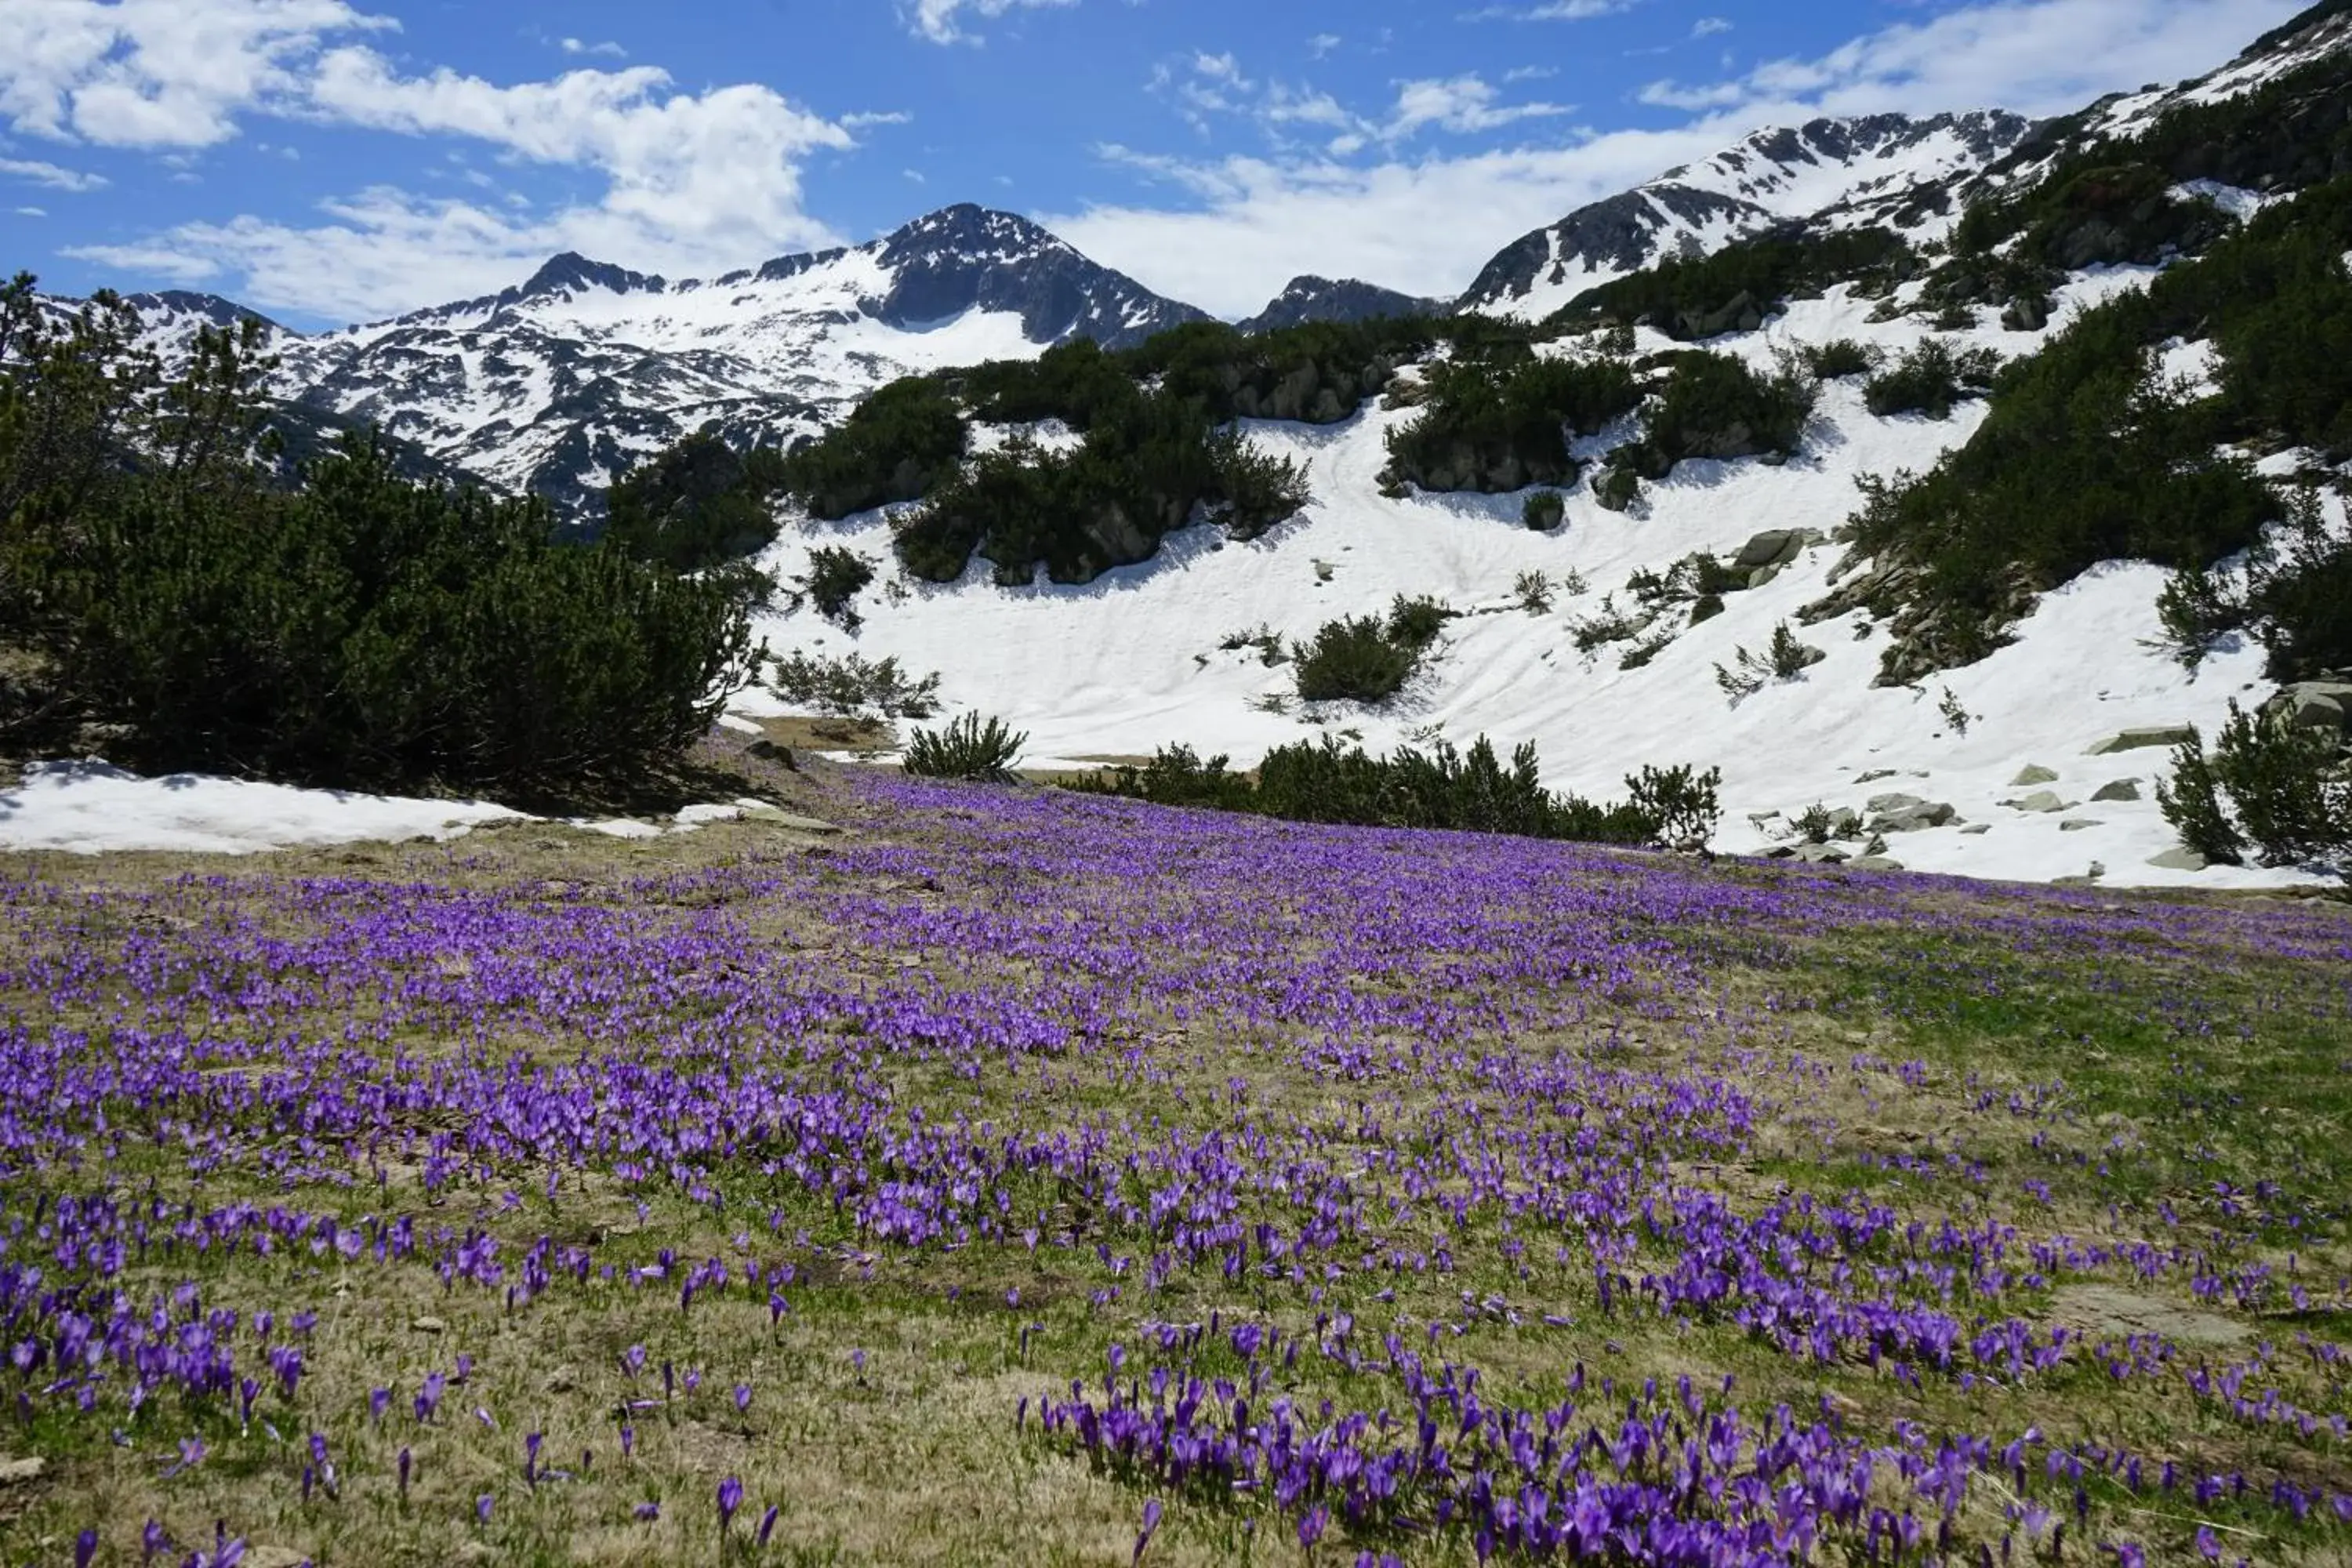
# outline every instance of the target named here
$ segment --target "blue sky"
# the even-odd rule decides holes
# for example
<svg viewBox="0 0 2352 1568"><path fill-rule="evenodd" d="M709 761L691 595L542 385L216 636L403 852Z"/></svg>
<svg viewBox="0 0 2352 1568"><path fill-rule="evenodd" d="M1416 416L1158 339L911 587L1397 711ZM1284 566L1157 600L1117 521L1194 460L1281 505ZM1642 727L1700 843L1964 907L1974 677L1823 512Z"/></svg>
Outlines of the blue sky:
<svg viewBox="0 0 2352 1568"><path fill-rule="evenodd" d="M1533 226L1768 124L1827 114L1999 106L2051 114L2107 91L2202 73L2299 7L2290 0L0 0L0 269L32 268L58 291L185 286L226 294L303 328L376 318L505 286L561 248L676 276L707 275L795 249L866 240L935 206L971 200L1024 213L1160 290L1231 316L1251 311L1298 271L1351 275L1424 293L1458 291L1490 253Z"/></svg>

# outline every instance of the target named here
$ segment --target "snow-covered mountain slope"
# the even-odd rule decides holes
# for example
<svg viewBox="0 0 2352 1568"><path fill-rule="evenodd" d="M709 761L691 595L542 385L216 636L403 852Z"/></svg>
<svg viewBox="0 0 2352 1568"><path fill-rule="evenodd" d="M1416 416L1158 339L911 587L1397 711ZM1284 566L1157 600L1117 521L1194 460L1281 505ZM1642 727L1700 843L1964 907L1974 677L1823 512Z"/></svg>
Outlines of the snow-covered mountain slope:
<svg viewBox="0 0 2352 1568"><path fill-rule="evenodd" d="M1205 315L1096 263L1026 218L961 205L929 215L869 245L782 258L716 279L670 280L566 253L551 259L523 284L490 295L317 335L296 334L219 296L173 292L130 297L142 313L143 341L171 367L184 360L198 329L262 319L266 350L282 361L272 391L320 424L373 425L434 458L510 492L541 494L572 515L592 510L603 488L638 461L712 421L734 438L787 443L835 423L866 393L900 375L998 358L1030 357L1076 337L1123 348Z"/></svg>
<svg viewBox="0 0 2352 1568"><path fill-rule="evenodd" d="M1547 784L1613 798L1637 764L1685 763L1724 769L1725 848L1759 853L1790 838L1788 820L1816 802L1872 816L1876 797L1905 794L1958 813L1948 826L1887 832L1885 853L1909 868L2033 880L2094 876L2112 884L2261 885L2294 880L2294 872L2216 868L2196 873L2149 863L2178 847L2153 798L2169 755L2161 746L2094 754L2120 731L2196 723L2211 734L2231 700L2257 700L2271 689L2252 647L2219 654L2192 676L2155 647L2159 569L2116 563L2044 596L2011 647L1917 688L1874 687L1885 630L1856 614L1801 626L1799 610L1824 595L1843 551L1823 542L1696 626L1679 605L1659 625L1677 634L1648 660L1627 669L1625 640L1580 653L1575 633L1606 596L1626 607L1629 579L1699 550L1728 557L1765 530L1835 531L1855 508L1857 476L1924 469L1975 430L1984 405L1966 403L1949 420L1871 415L1851 379L1827 383L1801 455L1789 463L1686 461L1626 514L1601 508L1588 476L1567 492L1565 526L1544 532L1522 525L1520 495L1382 495L1385 434L1413 414L1371 406L1339 427L1250 424L1252 440L1306 465L1314 499L1298 519L1248 544L1203 525L1171 536L1158 558L1079 586L998 587L982 561L952 585L904 581L866 594L855 634L803 610L767 618L761 632L774 649L896 657L911 673L940 672L950 710L991 711L1028 732L1031 765L1078 765L1183 743L1248 767L1276 745L1334 733L1378 751L1433 735L1538 744ZM1440 652L1391 705L1299 704L1289 668L1271 667L1234 635L1268 629L1295 644L1334 617L1382 613L1395 595L1433 595L1465 614L1447 626ZM1767 367L1786 348L1843 338L1898 354L1930 334L1918 317L1891 319L1843 285L1717 347ZM806 571L813 549L847 546L894 576L887 512L830 525L796 518L762 564L788 581ZM2066 283L2043 331L2004 331L1990 317L1947 341L2014 354L2032 349L2085 308L2147 281L2147 271L2108 268ZM1716 677L1787 623L1825 657L1811 669L1735 700ZM1521 603L1528 573L1560 584L1548 610ZM737 705L751 716L785 711L772 692L751 691ZM1623 429L1579 448L1592 458L1632 433ZM1673 346L1643 327L1638 353ZM2046 783L2018 783L2029 766L2055 774Z"/></svg>
<svg viewBox="0 0 2352 1568"><path fill-rule="evenodd" d="M1856 222L1900 207L1912 194L1982 167L2015 146L2032 127L2021 116L1996 110L1916 119L1897 114L1812 121L1802 126L1761 129L1731 148L1575 212L1516 241L1489 262L1460 300L1460 307L1539 321L1582 293L1674 256L1710 252L1790 223L1839 214L1833 221Z"/></svg>
<svg viewBox="0 0 2352 1568"><path fill-rule="evenodd" d="M1420 298L1355 279L1336 280L1307 274L1292 279L1265 310L1236 324L1244 332L1261 332L1313 322L1353 323L1377 319L1447 314L1452 306L1446 301Z"/></svg>

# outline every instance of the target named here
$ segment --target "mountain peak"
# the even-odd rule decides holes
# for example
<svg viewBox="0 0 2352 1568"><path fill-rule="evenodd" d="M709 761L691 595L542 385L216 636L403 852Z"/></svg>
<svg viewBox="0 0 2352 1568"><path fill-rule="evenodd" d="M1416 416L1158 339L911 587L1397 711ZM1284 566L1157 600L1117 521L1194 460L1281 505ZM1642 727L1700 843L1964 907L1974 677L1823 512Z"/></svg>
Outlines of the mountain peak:
<svg viewBox="0 0 2352 1568"><path fill-rule="evenodd" d="M2021 115L1994 110L1918 118L1891 113L1759 128L1727 148L1576 211L1520 238L1493 259L1460 300L1461 307L1541 318L1589 289L1679 253L1710 251L1795 221L1865 221L1890 202L1976 172L2018 145L2032 128Z"/></svg>
<svg viewBox="0 0 2352 1568"><path fill-rule="evenodd" d="M964 203L940 209L912 221L867 248L890 277L890 287L867 308L887 324L909 329L943 321L974 310L1018 314L1027 341L1049 344L1082 335L1110 348L1128 346L1160 331L1206 315L1192 307L1161 298L1133 279L1089 259L1040 225L1017 215Z"/></svg>
<svg viewBox="0 0 2352 1568"><path fill-rule="evenodd" d="M1307 273L1293 279L1263 311L1237 324L1244 332L1260 332L1312 322L1354 323L1376 319L1445 313L1452 308L1448 302L1415 297L1357 279L1335 279Z"/></svg>
<svg viewBox="0 0 2352 1568"><path fill-rule="evenodd" d="M641 291L659 292L667 288L667 280L660 276L641 274L611 263L599 262L570 250L555 255L541 266L524 284L502 296L502 303L562 294L574 294L600 289L621 294Z"/></svg>

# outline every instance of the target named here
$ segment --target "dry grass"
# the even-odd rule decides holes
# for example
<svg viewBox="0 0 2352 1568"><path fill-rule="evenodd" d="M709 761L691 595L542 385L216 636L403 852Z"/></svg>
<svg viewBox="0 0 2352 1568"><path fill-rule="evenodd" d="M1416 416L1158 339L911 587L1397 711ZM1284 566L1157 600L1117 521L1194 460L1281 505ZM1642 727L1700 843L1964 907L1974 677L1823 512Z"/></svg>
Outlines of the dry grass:
<svg viewBox="0 0 2352 1568"><path fill-rule="evenodd" d="M1119 1563L1130 1556L1143 1495L1013 1426L1016 1405L1091 1374L1143 1319L1244 1312L1305 1331L1318 1310L1288 1291L1181 1273L1162 1295L1103 1300L1092 1251L980 1246L912 1250L868 1244L825 1205L771 1192L721 1214L667 1185L570 1171L551 1200L538 1168L502 1169L427 1194L415 1160L342 1153L360 1187L228 1170L193 1180L173 1151L132 1145L109 1183L216 1205L239 1197L490 1232L512 1259L541 1235L584 1246L616 1271L510 1312L497 1291L445 1289L426 1267L328 1263L296 1250L196 1267L211 1304L318 1312L299 1411L321 1415L341 1482L300 1500L303 1428L273 1395L248 1433L212 1430L215 1458L170 1476L173 1434L202 1422L169 1415L126 1438L49 1421L0 1444L49 1461L41 1479L0 1489L0 1552L9 1561L65 1561L73 1531L97 1523L105 1563L136 1562L141 1523L156 1518L193 1548L223 1519L248 1541L325 1565L720 1562L715 1486L739 1476L750 1502L731 1531L741 1560L785 1563ZM1729 1076L1756 1099L1760 1121L1740 1158L1677 1163L1670 1175L1752 1213L1794 1191L1858 1194L1928 1225L2014 1212L2021 1182L2046 1182L2050 1198L2024 1221L2043 1234L2095 1234L2120 1222L2087 1163L2107 1149L2173 1149L2180 1132L2129 1090L2156 1069L2121 1060L2038 1117L1981 1115L1979 1096L2034 1095L2051 1083L2051 1041L1971 1016L1933 1027L1865 1003L1781 1009L1791 971L1723 965L1705 1005L1669 1021L1605 1002L1580 1026L1515 1041L1515 1049L1647 1070ZM2221 1420L2170 1390L2069 1380L1987 1397L1898 1381L1886 1367L1801 1364L1720 1325L1601 1311L1586 1265L1507 1267L1493 1220L1465 1236L1456 1274L1346 1274L1325 1302L1388 1320L1478 1362L1504 1397L1554 1398L1571 1363L1616 1379L1734 1376L1750 1405L1833 1404L1871 1426L2091 1429L2151 1454L2252 1468L2352 1490L2352 1460ZM957 908L984 896L895 871L836 870L837 843L747 821L639 842L523 824L446 845L370 845L224 861L195 856L18 857L6 868L67 895L164 893L184 877L313 876L544 892L597 908L659 909L657 885L716 869L804 875L909 909ZM906 1103L1042 1128L1154 1117L1197 1127L1231 1115L1216 1096L1236 1073L1252 1080L1251 1122L1334 1163L1366 1153L1350 1131L1367 1117L1411 1127L1464 1088L1450 1068L1353 1085L1307 1069L1279 1030L1246 1037L1139 1009L1110 1047L974 1083L940 1060L868 1061ZM959 958L830 929L815 903L773 899L725 905L747 942L829 986L1016 987L1037 978L1013 958ZM2276 1326L2188 1299L2176 1283L2143 1288L2102 1280L2049 1293L2045 1319L2106 1334L2158 1331L2219 1355ZM1262 1500L1173 1508L1148 1559L1169 1567L1297 1560L1282 1518ZM745 773L745 784L796 811L853 823L861 852L987 834L984 821L898 823L865 816L823 772ZM661 1256L793 1263L783 1317L740 1283L681 1308L676 1284L631 1280ZM1829 941L1790 954L1807 985L1895 960ZM1301 1402L1386 1393L1333 1365L1301 1364L1291 1391ZM2326 1537L2263 1539L2263 1561L2347 1562ZM2296 1243L2308 1271L2352 1270L2340 1226ZM421 1381L473 1363L428 1425L407 1410ZM2046 975L2050 1007L2105 1005L2061 964ZM769 737L799 749L839 749L807 721L770 721ZM575 1053L578 1040L494 1036L541 1063ZM2259 1028L2236 1048L2243 1069L2294 1049ZM1428 1541L1412 1562L1470 1563L1466 1541ZM543 1478L524 1483L525 1433L544 1433ZM2210 1204L2179 1185L2133 1194L2135 1203ZM764 1554L745 1542L769 1503L781 1510ZM160 1291L191 1272L179 1263L132 1276ZM381 1426L364 1417L371 1387L397 1391ZM2132 972L2152 988L2180 978L2161 962ZM394 1479L402 1447L415 1463L404 1500ZM415 1042L452 1058L478 1045ZM309 917L262 910L294 932ZM1997 1500L1972 1502L1990 1529Z"/></svg>

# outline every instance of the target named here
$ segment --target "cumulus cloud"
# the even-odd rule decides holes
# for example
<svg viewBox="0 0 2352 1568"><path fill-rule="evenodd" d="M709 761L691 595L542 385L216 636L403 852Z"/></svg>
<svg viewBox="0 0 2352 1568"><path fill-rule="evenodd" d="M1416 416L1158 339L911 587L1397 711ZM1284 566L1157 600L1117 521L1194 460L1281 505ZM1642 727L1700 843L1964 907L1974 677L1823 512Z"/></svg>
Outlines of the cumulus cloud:
<svg viewBox="0 0 2352 1568"><path fill-rule="evenodd" d="M901 8L918 35L940 44L978 41L977 36L965 29L958 18L966 14L990 19L998 18L1013 10L1071 5L1077 0L913 0L913 5Z"/></svg>
<svg viewBox="0 0 2352 1568"><path fill-rule="evenodd" d="M1597 133L1575 127L1550 146L1521 146L1461 155L1410 154L1399 130L1511 117L1511 107L1445 82L1406 84L1385 115L1344 115L1356 128L1311 149L1266 156L1185 159L1126 147L1104 148L1107 158L1162 183L1172 202L1098 205L1043 218L1073 244L1160 290L1230 317L1253 312L1298 272L1356 276L1421 295L1454 295L1503 245L1582 205L1717 151L1758 127L1832 114L2003 107L2035 115L2069 110L2105 92L2198 74L2226 60L2254 34L2294 13L2297 0L1996 0L1874 32L1817 58L1780 60L1720 82L1654 84L1643 97L1687 116L1676 126Z"/></svg>
<svg viewBox="0 0 2352 1568"><path fill-rule="evenodd" d="M502 84L446 69L406 74L362 38L389 25L332 0L8 0L0 6L0 113L18 132L131 147L204 149L237 134L244 119L257 116L485 144L512 163L581 169L602 178L600 196L545 213L519 199L444 200L382 185L325 204L317 222L289 223L250 216L185 225L126 244L82 247L68 254L108 265L234 289L257 305L332 319L383 315L510 282L551 252L571 247L640 268L675 272L718 270L837 237L803 210L801 167L813 153L853 146L853 133L757 85L680 92L659 68L575 69L551 80ZM50 163L0 169L57 184L76 177Z"/></svg>
<svg viewBox="0 0 2352 1568"><path fill-rule="evenodd" d="M135 148L209 146L235 137L241 111L299 101L306 67L329 35L391 30L394 21L360 12L341 0L7 0L0 8L0 115L18 131L47 138Z"/></svg>

